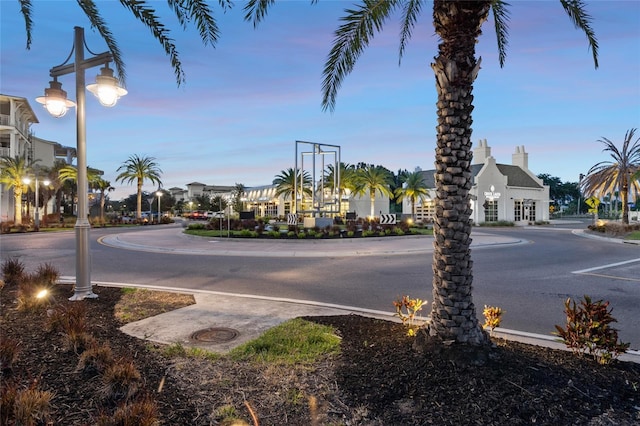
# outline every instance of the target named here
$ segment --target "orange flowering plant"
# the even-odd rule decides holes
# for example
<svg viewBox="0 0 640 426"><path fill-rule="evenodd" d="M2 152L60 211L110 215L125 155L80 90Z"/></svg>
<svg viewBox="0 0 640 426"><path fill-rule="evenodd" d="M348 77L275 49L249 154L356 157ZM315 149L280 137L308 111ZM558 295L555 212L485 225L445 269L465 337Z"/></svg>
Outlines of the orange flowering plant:
<svg viewBox="0 0 640 426"><path fill-rule="evenodd" d="M500 326L501 321L502 319L502 315L507 311L505 311L499 307L493 307L485 305L484 307L483 314L485 318L485 322L482 328L490 328L492 335L495 328Z"/></svg>
<svg viewBox="0 0 640 426"><path fill-rule="evenodd" d="M396 309L396 314L408 328L407 335L414 336L417 328L415 321L417 312L421 310L423 306L427 302L417 298L412 299L407 294L401 298L393 302Z"/></svg>

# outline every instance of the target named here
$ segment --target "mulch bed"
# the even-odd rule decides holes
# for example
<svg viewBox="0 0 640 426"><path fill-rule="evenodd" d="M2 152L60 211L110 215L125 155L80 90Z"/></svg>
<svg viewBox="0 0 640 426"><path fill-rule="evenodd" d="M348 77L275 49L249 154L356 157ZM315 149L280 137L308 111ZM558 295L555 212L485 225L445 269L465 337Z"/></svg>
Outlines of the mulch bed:
<svg viewBox="0 0 640 426"><path fill-rule="evenodd" d="M121 295L120 289L95 287L98 299L69 303L70 287L62 286L55 298L55 304L86 303L88 332L101 342L106 342L120 361L132 360L143 378L135 398L147 396L156 401L159 421L163 425L224 425L222 411L234 408L236 416L253 425L251 411L263 425L585 425L640 425L640 365L622 362L604 366L586 358L579 358L572 353L495 339L494 346L480 351L473 348L433 344L422 352L416 351L402 324L354 315L305 318L311 321L334 326L342 338L342 353L336 357L324 359L312 366L285 366L233 362L225 358L214 361L181 357L167 358L159 353L160 346L124 334L118 328L123 324L114 318L114 307ZM54 425L94 425L102 415L109 417L125 401L104 399L101 375L77 371L79 355L65 348L65 338L60 332L48 332L43 325L47 316L46 308L25 312L16 310L15 290L5 287L0 293L1 310L0 335L4 341L11 339L19 342L19 357L10 369L3 368L2 379L3 394L13 386L23 388L31 386L54 392L49 420ZM6 410L0 409L2 424L14 424Z"/></svg>

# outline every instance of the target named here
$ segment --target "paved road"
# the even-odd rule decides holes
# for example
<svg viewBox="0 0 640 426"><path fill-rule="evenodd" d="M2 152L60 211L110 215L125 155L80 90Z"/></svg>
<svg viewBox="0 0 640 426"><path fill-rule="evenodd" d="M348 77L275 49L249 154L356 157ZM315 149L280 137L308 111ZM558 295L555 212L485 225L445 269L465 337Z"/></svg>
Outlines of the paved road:
<svg viewBox="0 0 640 426"><path fill-rule="evenodd" d="M129 230L92 229L92 240L100 240L102 244L92 243L93 268L92 277L94 281L112 282L303 300L390 312L393 300L403 294L431 300L431 237L417 237L330 241L226 241L188 237L181 234L179 226L134 228ZM575 234L570 223L562 226L494 229L473 228L474 300L480 311L484 304L498 305L507 310L503 327L548 335L556 324L563 323L562 303L567 297L578 298L585 294L611 301L623 341L632 341L632 347L640 348L640 325L637 315L640 298L640 247L602 240L591 240ZM74 275L74 233L42 234L2 237L2 256L22 255L25 263L34 265L46 261L54 263L64 275Z"/></svg>

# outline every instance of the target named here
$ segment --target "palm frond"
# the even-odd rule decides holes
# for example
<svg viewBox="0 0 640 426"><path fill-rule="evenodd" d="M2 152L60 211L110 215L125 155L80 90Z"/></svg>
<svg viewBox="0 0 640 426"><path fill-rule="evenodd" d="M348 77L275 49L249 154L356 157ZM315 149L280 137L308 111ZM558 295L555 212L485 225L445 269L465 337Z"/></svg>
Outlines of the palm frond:
<svg viewBox="0 0 640 426"><path fill-rule="evenodd" d="M32 12L32 4L31 0L19 0L21 12L25 21L26 37L27 35L26 45L26 49L29 50L32 42L32 31L33 27Z"/></svg>
<svg viewBox="0 0 640 426"><path fill-rule="evenodd" d="M589 195L594 195L599 194L600 196L622 190L626 186L630 194L637 194L640 190L640 186L633 177L640 169L640 138L634 139L636 129L630 129L625 135L621 149L617 147L615 143L604 137L597 141L606 145L602 152L608 152L611 156L612 160L602 161L591 167L587 173L587 178L581 183L585 193Z"/></svg>
<svg viewBox="0 0 640 426"><path fill-rule="evenodd" d="M423 0L411 0L406 2L403 8L403 12L402 27L400 35L399 64L400 66L404 51L409 40L410 40L412 31L416 24L418 15L420 14L423 3Z"/></svg>
<svg viewBox="0 0 640 426"><path fill-rule="evenodd" d="M106 25L106 23L100 14L98 8L93 0L77 0L79 5L91 23L91 27L96 29L105 41L110 52L112 53L119 80L122 86L126 87L126 73L120 49L119 48L112 33Z"/></svg>
<svg viewBox="0 0 640 426"><path fill-rule="evenodd" d="M581 29L585 34L588 40L589 47L592 52L595 68L598 69L598 43L593 30L591 27L590 23L592 19L590 15L586 12L584 2L581 0L560 0L563 7L577 29Z"/></svg>
<svg viewBox="0 0 640 426"><path fill-rule="evenodd" d="M245 21L251 21L255 29L265 16L266 16L268 8L272 5L275 4L275 0L249 0L243 9L246 12L244 17Z"/></svg>
<svg viewBox="0 0 640 426"><path fill-rule="evenodd" d="M363 0L363 4L357 5L357 9L345 9L347 15L339 19L344 22L336 31L334 43L324 67L323 74L324 78L322 85L323 92L322 109L334 111L337 93L344 79L353 69L355 63L375 34L381 30L384 23L399 2L395 0Z"/></svg>
<svg viewBox="0 0 640 426"><path fill-rule="evenodd" d="M168 4L173 10L181 26L186 29L188 22L194 21L199 32L201 39L205 45L209 44L215 46L220 34L216 21L213 17L212 12L206 1L200 0L192 0L188 1L178 0L168 0ZM227 6L221 4L223 9Z"/></svg>
<svg viewBox="0 0 640 426"><path fill-rule="evenodd" d="M510 4L501 0L496 0L492 2L491 7L493 15L499 55L499 62L501 67L503 67L506 60L506 50L508 43L508 32L509 28L508 23L510 14L507 8L511 5Z"/></svg>
<svg viewBox="0 0 640 426"><path fill-rule="evenodd" d="M162 46L165 52L170 59L176 78L177 85L179 86L186 81L177 49L173 41L169 36L170 30L166 28L159 20L154 9L147 6L146 1L142 0L120 0L120 2L125 8L130 10L135 17L147 27ZM85 0L78 0L83 2Z"/></svg>

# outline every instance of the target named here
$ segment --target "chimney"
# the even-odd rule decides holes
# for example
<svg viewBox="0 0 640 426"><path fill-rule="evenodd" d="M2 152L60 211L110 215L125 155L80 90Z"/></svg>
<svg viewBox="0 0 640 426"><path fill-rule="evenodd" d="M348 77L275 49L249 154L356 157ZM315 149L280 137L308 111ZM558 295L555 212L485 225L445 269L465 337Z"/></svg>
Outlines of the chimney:
<svg viewBox="0 0 640 426"><path fill-rule="evenodd" d="M487 158L491 156L491 148L487 144L487 139L481 139L478 141L478 145L473 151L473 159L472 164L484 164Z"/></svg>
<svg viewBox="0 0 640 426"><path fill-rule="evenodd" d="M516 150L514 154L512 154L512 165L518 166L524 170L528 170L528 153L525 152L525 148L523 144L523 146L516 146Z"/></svg>

